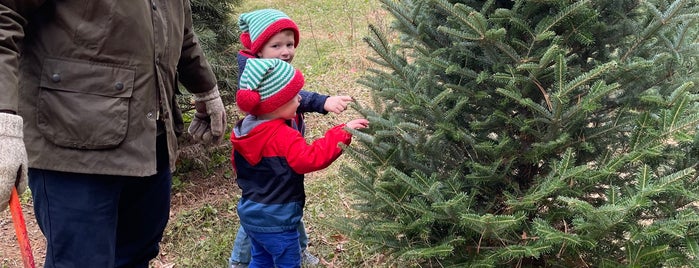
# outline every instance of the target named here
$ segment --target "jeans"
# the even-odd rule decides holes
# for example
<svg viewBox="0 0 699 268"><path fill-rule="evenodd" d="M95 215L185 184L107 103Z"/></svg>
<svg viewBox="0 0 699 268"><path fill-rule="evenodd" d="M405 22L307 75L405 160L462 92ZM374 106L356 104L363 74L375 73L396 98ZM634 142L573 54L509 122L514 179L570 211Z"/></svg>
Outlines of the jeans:
<svg viewBox="0 0 699 268"><path fill-rule="evenodd" d="M47 249L44 267L138 267L147 268L150 260L158 255L160 241L169 217L171 177L164 135L162 140L158 139L158 173L148 177L134 177L72 173L38 169L29 169L29 185L31 190L37 222L47 241Z"/></svg>
<svg viewBox="0 0 699 268"><path fill-rule="evenodd" d="M252 245L252 260L247 268L269 268L273 267L280 268L301 268L301 253L299 243L299 235L297 230L277 233L267 233L247 232Z"/></svg>
<svg viewBox="0 0 699 268"><path fill-rule="evenodd" d="M251 263L251 249L252 247L250 239L241 225L237 232L230 258L228 263ZM297 229L299 236L299 242L300 250L303 251L307 249L308 243L308 238L307 234L305 230L305 225L302 220L301 220Z"/></svg>

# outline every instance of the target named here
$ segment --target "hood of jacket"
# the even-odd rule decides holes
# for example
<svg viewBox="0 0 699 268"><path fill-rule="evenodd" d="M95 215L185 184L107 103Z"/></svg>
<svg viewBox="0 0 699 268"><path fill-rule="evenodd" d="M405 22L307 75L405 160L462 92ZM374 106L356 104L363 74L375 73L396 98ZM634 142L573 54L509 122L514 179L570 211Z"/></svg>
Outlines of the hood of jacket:
<svg viewBox="0 0 699 268"><path fill-rule="evenodd" d="M233 130L231 137L231 141L235 150L247 160L251 165L255 165L260 162L263 156L263 146L277 134L279 128L286 127L285 120L281 119L267 120L262 120L253 115L247 115L244 119L237 123Z"/></svg>

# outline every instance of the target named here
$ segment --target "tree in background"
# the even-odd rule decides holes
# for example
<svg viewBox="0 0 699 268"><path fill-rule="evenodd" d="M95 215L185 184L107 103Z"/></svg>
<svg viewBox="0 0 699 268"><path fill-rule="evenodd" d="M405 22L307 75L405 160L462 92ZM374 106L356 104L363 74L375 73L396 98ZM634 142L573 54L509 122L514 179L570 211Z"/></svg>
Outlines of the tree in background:
<svg viewBox="0 0 699 268"><path fill-rule="evenodd" d="M232 105L234 101L235 92L237 84L237 69L236 54L239 47L238 37L239 35L237 21L234 21L235 7L239 6L242 0L191 0L192 15L194 30L201 43L208 61L211 65L218 80L218 85L225 105ZM179 97L180 106L186 111L192 110L191 95L182 90L180 91L185 94Z"/></svg>
<svg viewBox="0 0 699 268"><path fill-rule="evenodd" d="M499 267L699 267L699 183L696 170L699 148L699 109L697 98L699 43L699 6L694 0L586 0L508 1L382 0L384 7L395 17L396 39L372 27L366 41L377 54L370 58L379 66L360 82L372 89L375 98L370 106L357 108L372 122L369 132L356 132L355 141L364 144L347 149L355 164L343 167L343 175L351 180L348 188L355 195L357 216L338 222L352 237L379 253L388 253L396 262L424 267L494 266Z"/></svg>
<svg viewBox="0 0 699 268"><path fill-rule="evenodd" d="M239 34L238 30L237 21L233 20L235 8L240 5L241 0L192 0L192 14L194 29L199 38L206 53L207 59L212 66L219 81L219 87L229 91L235 91L237 84L237 69L236 56L239 46L238 38Z"/></svg>
<svg viewBox="0 0 699 268"><path fill-rule="evenodd" d="M237 84L237 69L236 55L240 45L238 41L239 36L237 23L234 19L235 14L235 8L239 6L242 0L192 0L191 5L194 30L198 37L207 58L218 80L218 84L223 103L227 107L228 122L234 122L235 113L233 108ZM173 184L176 189L180 183L180 177L188 177L188 173L195 169L202 169L208 173L213 166L229 163L221 159L227 159L230 152L230 144L226 141L217 146L211 147L192 142L188 133L185 131L179 140L180 146L177 171L173 178ZM177 101L182 111L186 130L195 111L192 96L188 91L181 89Z"/></svg>

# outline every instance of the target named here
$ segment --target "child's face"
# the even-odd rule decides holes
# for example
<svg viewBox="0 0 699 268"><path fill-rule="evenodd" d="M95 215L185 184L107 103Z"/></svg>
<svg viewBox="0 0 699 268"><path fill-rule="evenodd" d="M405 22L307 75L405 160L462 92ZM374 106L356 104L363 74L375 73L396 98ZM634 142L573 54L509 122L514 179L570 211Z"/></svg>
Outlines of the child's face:
<svg viewBox="0 0 699 268"><path fill-rule="evenodd" d="M277 58L290 63L293 59L295 52L295 36L293 30L283 30L272 37L262 48L256 55L260 58Z"/></svg>
<svg viewBox="0 0 699 268"><path fill-rule="evenodd" d="M292 119L296 116L296 112L300 104L301 98L300 94L296 96L273 112L277 114L278 117L286 119Z"/></svg>

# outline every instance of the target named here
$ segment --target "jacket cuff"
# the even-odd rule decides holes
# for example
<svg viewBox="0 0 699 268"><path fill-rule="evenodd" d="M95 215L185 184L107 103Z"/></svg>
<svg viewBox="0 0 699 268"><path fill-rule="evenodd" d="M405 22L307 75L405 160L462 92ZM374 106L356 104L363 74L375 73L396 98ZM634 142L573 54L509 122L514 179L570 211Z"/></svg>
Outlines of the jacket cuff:
<svg viewBox="0 0 699 268"><path fill-rule="evenodd" d="M193 93L195 100L198 101L204 102L212 100L220 97L220 95L217 84L212 89L206 92L200 93Z"/></svg>
<svg viewBox="0 0 699 268"><path fill-rule="evenodd" d="M5 136L23 138L23 121L21 116L11 114L7 113L0 113L0 136Z"/></svg>

